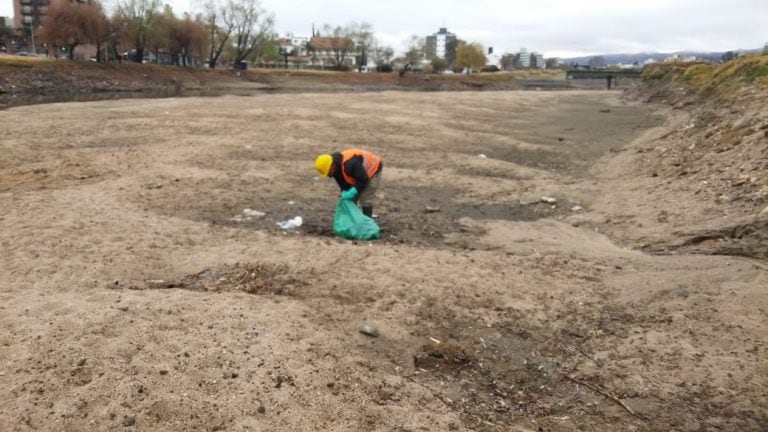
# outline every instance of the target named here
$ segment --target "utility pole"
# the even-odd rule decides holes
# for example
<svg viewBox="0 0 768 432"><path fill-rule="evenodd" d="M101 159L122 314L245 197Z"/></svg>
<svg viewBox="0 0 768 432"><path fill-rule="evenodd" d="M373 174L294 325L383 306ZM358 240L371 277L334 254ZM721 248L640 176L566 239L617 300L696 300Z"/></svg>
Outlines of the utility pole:
<svg viewBox="0 0 768 432"><path fill-rule="evenodd" d="M37 55L36 49L35 38L34 39L35 27L33 23L30 27L30 31L32 44L32 53L33 55Z"/></svg>

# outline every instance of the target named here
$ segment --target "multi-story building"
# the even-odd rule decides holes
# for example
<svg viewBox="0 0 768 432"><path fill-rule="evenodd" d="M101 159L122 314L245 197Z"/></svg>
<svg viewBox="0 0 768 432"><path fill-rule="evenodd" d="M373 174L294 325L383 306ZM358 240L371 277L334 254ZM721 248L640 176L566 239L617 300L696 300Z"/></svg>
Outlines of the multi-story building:
<svg viewBox="0 0 768 432"><path fill-rule="evenodd" d="M15 29L24 35L28 35L30 45L38 45L37 35L47 13L50 7L59 3L67 1L74 3L78 3L85 4L90 3L90 0L13 0L14 12L14 25Z"/></svg>
<svg viewBox="0 0 768 432"><path fill-rule="evenodd" d="M331 37L315 36L310 39L309 44L312 50L308 54L310 58L310 65L315 66L325 66L346 68L350 69L355 66L356 56L359 54L356 49L354 41L345 37Z"/></svg>
<svg viewBox="0 0 768 432"><path fill-rule="evenodd" d="M454 63L455 58L456 38L455 34L448 32L447 28L443 27L436 33L426 37L425 52L427 60L431 60L435 58L439 58L445 60L449 65Z"/></svg>
<svg viewBox="0 0 768 432"><path fill-rule="evenodd" d="M521 48L520 52L516 55L518 66L524 69L535 68L545 68L545 61L543 55L539 53L534 52L530 52L525 48Z"/></svg>
<svg viewBox="0 0 768 432"><path fill-rule="evenodd" d="M526 48L522 48L518 54L519 58L518 60L521 67L526 69L531 67L532 62L531 59L531 54L533 53L529 53Z"/></svg>

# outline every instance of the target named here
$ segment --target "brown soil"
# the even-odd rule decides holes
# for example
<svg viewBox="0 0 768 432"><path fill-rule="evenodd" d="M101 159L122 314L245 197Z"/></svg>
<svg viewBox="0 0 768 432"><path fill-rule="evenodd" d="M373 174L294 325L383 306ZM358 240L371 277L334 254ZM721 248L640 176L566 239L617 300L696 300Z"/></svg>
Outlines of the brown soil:
<svg viewBox="0 0 768 432"><path fill-rule="evenodd" d="M0 147L0 257L0 389L0 424L5 431L58 430L237 431L241 430L714 431L762 430L768 422L767 296L768 273L758 236L744 235L748 245L726 239L685 242L690 233L726 229L730 220L758 227L763 200L710 202L710 193L685 193L699 178L690 181L654 149L679 132L696 113L628 102L612 92L469 92L435 93L382 92L378 93L317 93L89 102L16 107L0 112L4 132ZM332 181L316 178L311 162L316 153L353 146L365 147L383 155L385 165L377 212L384 237L376 242L346 241L333 237L330 227L338 191ZM284 232L275 223L299 215L305 219L302 228ZM739 256L722 256L719 246L741 244ZM359 332L363 324L377 328L378 338ZM614 396L612 400L566 376ZM762 131L763 116L749 126ZM265 213L247 218L244 208ZM722 217L705 219L715 208ZM697 136L680 134L680 142Z"/></svg>

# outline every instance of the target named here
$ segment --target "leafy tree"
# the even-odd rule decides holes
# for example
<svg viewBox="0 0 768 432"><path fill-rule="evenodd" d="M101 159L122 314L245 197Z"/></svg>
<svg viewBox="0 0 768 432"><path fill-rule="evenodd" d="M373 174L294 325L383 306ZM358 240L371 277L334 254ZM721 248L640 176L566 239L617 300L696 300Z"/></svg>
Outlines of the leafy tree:
<svg viewBox="0 0 768 432"><path fill-rule="evenodd" d="M459 45L466 43L462 40L457 38L452 38L447 40L445 50L445 59L450 66L454 65L456 61L456 51Z"/></svg>
<svg viewBox="0 0 768 432"><path fill-rule="evenodd" d="M155 25L154 25L149 29L147 37L147 46L155 56L155 63L158 63L160 58L160 50L169 48L171 44L170 33L173 28L177 25L178 19L176 18L170 5L166 4L163 10L163 12L156 17Z"/></svg>
<svg viewBox="0 0 768 432"><path fill-rule="evenodd" d="M548 69L556 69L560 67L560 60L557 58L549 58L545 60L545 67Z"/></svg>
<svg viewBox="0 0 768 432"><path fill-rule="evenodd" d="M502 56L500 60L501 65L504 70L510 70L514 68L515 66L516 58L515 54L511 54L507 53Z"/></svg>
<svg viewBox="0 0 768 432"><path fill-rule="evenodd" d="M449 66L448 62L444 59L437 57L436 57L431 61L432 68L435 73L439 73L443 71L449 67Z"/></svg>
<svg viewBox="0 0 768 432"><path fill-rule="evenodd" d="M738 53L736 53L732 51L728 51L722 55L721 59L723 63L726 63L735 59L738 57Z"/></svg>
<svg viewBox="0 0 768 432"><path fill-rule="evenodd" d="M485 66L486 60L483 47L478 43L466 43L459 46L456 51L456 65L470 70L475 69L479 69Z"/></svg>
<svg viewBox="0 0 768 432"><path fill-rule="evenodd" d="M169 49L173 63L177 65L188 66L193 63L193 59L199 59L204 56L207 48L207 27L200 16L193 20L189 14L185 13L181 19L175 21L169 31Z"/></svg>
<svg viewBox="0 0 768 432"><path fill-rule="evenodd" d="M606 67L606 62L604 57L600 56L596 56L589 59L588 64L589 65L591 69L601 69Z"/></svg>
<svg viewBox="0 0 768 432"><path fill-rule="evenodd" d="M67 55L70 60L74 60L74 51L76 47L88 41L88 38L83 28L83 17L81 5L65 1L51 5L44 19L42 31L39 36L41 41L55 47L63 47L67 49Z"/></svg>
<svg viewBox="0 0 768 432"><path fill-rule="evenodd" d="M0 19L0 46L7 47L8 43L12 38L13 35L11 29L5 25L5 20Z"/></svg>
<svg viewBox="0 0 768 432"><path fill-rule="evenodd" d="M248 60L253 63L258 63L265 60L276 61L281 61L281 56L280 49L278 40L275 38L269 38L264 41L258 49L251 53ZM290 55L294 55L294 53L289 53Z"/></svg>
<svg viewBox="0 0 768 432"><path fill-rule="evenodd" d="M377 69L385 65L391 65L392 61L394 57L394 52L393 48L386 46L379 46L378 42L373 51L373 55L372 55L374 63L377 65Z"/></svg>
<svg viewBox="0 0 768 432"><path fill-rule="evenodd" d="M408 44L408 49L405 54L405 60L407 64L411 67L415 66L421 63L424 58L425 54L425 39L414 35L410 37Z"/></svg>
<svg viewBox="0 0 768 432"><path fill-rule="evenodd" d="M130 41L136 51L133 61L142 62L150 35L158 21L160 2L159 0L118 0L116 16L122 24L123 37Z"/></svg>

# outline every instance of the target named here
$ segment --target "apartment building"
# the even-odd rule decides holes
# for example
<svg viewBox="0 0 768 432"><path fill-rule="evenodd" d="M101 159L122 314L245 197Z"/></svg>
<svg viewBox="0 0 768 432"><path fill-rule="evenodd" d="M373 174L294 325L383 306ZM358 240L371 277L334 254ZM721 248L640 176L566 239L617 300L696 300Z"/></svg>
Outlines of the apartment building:
<svg viewBox="0 0 768 432"><path fill-rule="evenodd" d="M28 29L33 28L36 30L40 27L49 8L56 3L67 1L85 4L90 2L90 0L13 0L14 12L14 27L17 29Z"/></svg>
<svg viewBox="0 0 768 432"><path fill-rule="evenodd" d="M455 51L457 38L455 34L448 32L447 28L443 27L436 33L426 37L425 49L426 59L431 60L435 58L440 58L451 64L455 61Z"/></svg>

